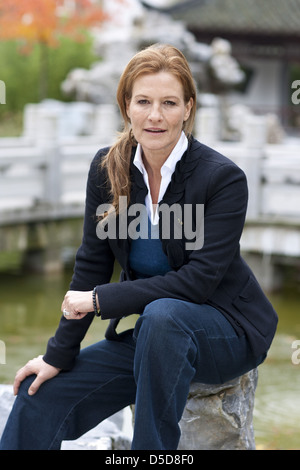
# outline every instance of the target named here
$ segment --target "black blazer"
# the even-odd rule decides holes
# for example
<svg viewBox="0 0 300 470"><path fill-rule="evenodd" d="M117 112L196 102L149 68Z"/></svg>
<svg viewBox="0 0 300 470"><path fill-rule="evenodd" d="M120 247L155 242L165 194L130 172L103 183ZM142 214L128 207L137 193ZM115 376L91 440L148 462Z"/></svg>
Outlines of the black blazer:
<svg viewBox="0 0 300 470"><path fill-rule="evenodd" d="M103 149L98 152L91 165L87 183L86 208L82 243L77 253L70 290L92 290L96 285L102 319L112 319L106 335L110 339L119 339L114 329L120 318L132 314L141 314L148 303L160 298L175 298L200 304L206 303L216 307L227 317L239 335L246 334L254 354L258 356L267 352L276 330L277 314L263 292L249 267L241 257L239 243L244 225L248 198L247 182L243 171L227 158L192 138L187 150L178 163L161 204L193 204L204 204L204 243L202 249L186 250L186 238L177 239L172 228L169 239L162 239L163 249L173 270L163 276L156 276L146 279L134 279L128 261L130 246L130 238L99 240L96 231L98 221L95 215L100 204L109 203L109 196L105 175L99 169L99 162L109 149ZM71 322L62 317L55 335L48 343L45 361L57 367L69 369L79 351L81 342L94 316L92 312L81 320ZM131 163L132 187L130 205L137 203L144 204L147 189L140 171ZM121 283L110 283L115 260L119 262L122 269ZM132 220L128 216L128 225ZM181 225L185 220L178 220Z"/></svg>

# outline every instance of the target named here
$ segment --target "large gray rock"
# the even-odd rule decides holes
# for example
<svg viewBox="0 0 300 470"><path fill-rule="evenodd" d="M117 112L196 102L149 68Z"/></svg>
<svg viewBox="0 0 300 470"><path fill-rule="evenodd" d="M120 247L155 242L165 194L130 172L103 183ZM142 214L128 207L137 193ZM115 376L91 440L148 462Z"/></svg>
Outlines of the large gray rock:
<svg viewBox="0 0 300 470"><path fill-rule="evenodd" d="M191 385L189 396L180 425L182 434L178 449L185 450L255 450L255 444L253 426L253 414L255 393L258 377L257 369L255 369L240 377L222 385L208 385L197 383Z"/></svg>

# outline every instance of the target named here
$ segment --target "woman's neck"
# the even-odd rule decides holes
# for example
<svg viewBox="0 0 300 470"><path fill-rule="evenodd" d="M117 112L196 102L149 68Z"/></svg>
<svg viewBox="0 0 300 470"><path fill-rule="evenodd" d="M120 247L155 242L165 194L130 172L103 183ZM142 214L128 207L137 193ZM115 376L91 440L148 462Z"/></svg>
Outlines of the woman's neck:
<svg viewBox="0 0 300 470"><path fill-rule="evenodd" d="M148 178L150 190L152 201L153 204L156 205L158 201L159 194L162 176L161 178L161 168L166 159L164 159L164 161L159 162L158 158L154 160L153 158L150 163L148 158L147 160L143 152L143 162L148 175Z"/></svg>

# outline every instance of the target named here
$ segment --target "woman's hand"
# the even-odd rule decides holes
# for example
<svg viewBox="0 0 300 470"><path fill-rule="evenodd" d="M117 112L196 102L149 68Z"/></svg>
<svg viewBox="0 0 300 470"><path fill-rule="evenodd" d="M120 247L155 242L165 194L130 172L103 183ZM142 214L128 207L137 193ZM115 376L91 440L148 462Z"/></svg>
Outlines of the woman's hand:
<svg viewBox="0 0 300 470"><path fill-rule="evenodd" d="M58 375L61 369L52 366L44 361L42 356L38 356L38 357L31 360L23 367L17 372L13 386L14 394L17 396L21 382L27 377L33 374L36 374L36 378L31 385L28 391L28 395L34 395L38 390L42 383Z"/></svg>
<svg viewBox="0 0 300 470"><path fill-rule="evenodd" d="M62 304L61 309L64 314L65 318L72 320L77 319L77 320L82 318L89 312L94 311L93 304L93 299L92 297L93 291L74 291L70 290L65 294L64 300Z"/></svg>

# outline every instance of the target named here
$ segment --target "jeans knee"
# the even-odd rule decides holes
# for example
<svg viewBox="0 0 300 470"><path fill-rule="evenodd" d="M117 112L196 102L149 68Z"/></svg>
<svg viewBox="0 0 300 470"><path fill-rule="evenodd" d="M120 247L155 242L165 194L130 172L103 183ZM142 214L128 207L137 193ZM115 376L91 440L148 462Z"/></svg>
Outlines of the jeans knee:
<svg viewBox="0 0 300 470"><path fill-rule="evenodd" d="M136 338L142 334L148 339L152 338L155 343L160 343L162 345L166 342L172 341L173 333L179 334L178 333L181 329L176 320L176 316L179 317L178 308L180 308L180 303L173 299L166 299L162 298L154 301L147 305L142 314L137 321L134 333L134 337Z"/></svg>
<svg viewBox="0 0 300 470"><path fill-rule="evenodd" d="M173 322L173 318L176 318L176 314L178 317L178 312L179 302L174 299L163 298L154 301L147 305L141 317L148 321L151 326L160 330L166 328L168 329L169 324Z"/></svg>

